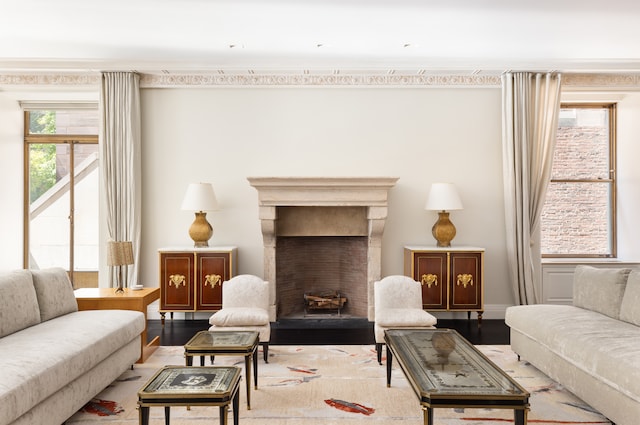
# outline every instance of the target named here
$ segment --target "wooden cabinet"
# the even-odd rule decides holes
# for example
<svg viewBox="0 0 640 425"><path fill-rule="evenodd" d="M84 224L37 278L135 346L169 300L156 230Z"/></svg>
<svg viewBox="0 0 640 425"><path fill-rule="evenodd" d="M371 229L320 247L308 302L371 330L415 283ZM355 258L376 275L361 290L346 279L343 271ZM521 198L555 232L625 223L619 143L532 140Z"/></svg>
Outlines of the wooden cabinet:
<svg viewBox="0 0 640 425"><path fill-rule="evenodd" d="M173 312L195 312L204 311L211 312L219 310L222 305L222 283L237 274L237 247L210 247L185 249L177 248L164 248L159 250L160 280L160 311L163 324L166 312L170 312L173 319Z"/></svg>
<svg viewBox="0 0 640 425"><path fill-rule="evenodd" d="M479 325L481 323L483 311L484 286L483 277L484 249L472 247L450 247L446 248L430 247L404 247L404 273L422 284L422 293L423 309L430 311L466 311L469 319L472 311L477 311Z"/></svg>

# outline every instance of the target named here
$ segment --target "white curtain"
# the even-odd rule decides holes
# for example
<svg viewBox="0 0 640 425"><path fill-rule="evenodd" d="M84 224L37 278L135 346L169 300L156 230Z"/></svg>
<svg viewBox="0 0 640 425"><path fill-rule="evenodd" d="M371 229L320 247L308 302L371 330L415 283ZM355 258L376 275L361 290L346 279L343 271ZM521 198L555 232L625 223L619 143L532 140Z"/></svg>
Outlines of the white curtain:
<svg viewBox="0 0 640 425"><path fill-rule="evenodd" d="M561 74L555 73L508 72L502 75L503 153L503 166L507 248L509 272L516 303L521 304L535 304L539 302L541 291L541 268L539 219L544 203L546 192L550 179L560 104Z"/></svg>
<svg viewBox="0 0 640 425"><path fill-rule="evenodd" d="M101 122L100 129L102 192L105 199L108 239L116 241L132 241L134 258L134 264L127 267L128 272L124 277L123 287L139 283L140 236L141 218L141 145L140 117L139 75L131 72L104 72L101 79L100 106ZM113 270L109 270L109 281L113 286L114 282L112 276Z"/></svg>

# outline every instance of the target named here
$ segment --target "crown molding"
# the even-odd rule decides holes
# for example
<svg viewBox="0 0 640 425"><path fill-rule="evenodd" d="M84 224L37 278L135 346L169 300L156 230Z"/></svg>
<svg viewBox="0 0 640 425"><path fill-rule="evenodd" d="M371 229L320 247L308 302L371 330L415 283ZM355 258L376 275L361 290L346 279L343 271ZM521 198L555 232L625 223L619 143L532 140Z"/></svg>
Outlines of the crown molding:
<svg viewBox="0 0 640 425"><path fill-rule="evenodd" d="M462 87L499 88L501 84L500 75L469 75L455 74L421 75L397 74L387 75L371 73L319 75L303 74L244 74L196 73L172 74L146 74L141 74L140 84L142 88L226 87L344 87L355 86L378 87ZM9 89L13 87L47 88L64 87L98 87L100 83L100 73L62 73L0 74L0 86ZM562 79L563 90L571 91L586 90L625 91L640 91L640 74L576 73L564 73Z"/></svg>

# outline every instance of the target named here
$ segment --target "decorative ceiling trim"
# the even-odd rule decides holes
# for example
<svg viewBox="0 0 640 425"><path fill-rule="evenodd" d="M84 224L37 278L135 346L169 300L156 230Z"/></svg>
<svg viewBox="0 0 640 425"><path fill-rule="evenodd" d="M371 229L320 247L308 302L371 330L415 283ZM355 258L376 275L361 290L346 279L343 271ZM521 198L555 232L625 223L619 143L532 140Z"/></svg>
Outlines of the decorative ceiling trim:
<svg viewBox="0 0 640 425"><path fill-rule="evenodd" d="M147 88L221 87L272 86L322 86L345 87L349 86L394 87L501 87L500 75L469 75L443 74L439 75L377 74L348 74L314 75L307 73L299 74L261 74L257 73L237 74L225 74L213 73L157 74L141 73L140 87ZM100 73L35 73L33 74L0 74L0 87L37 86L53 87L80 86L90 87L100 85ZM640 91L640 74L564 73L562 83L564 90L575 91L582 89L616 91Z"/></svg>
<svg viewBox="0 0 640 425"><path fill-rule="evenodd" d="M197 75L193 74L173 75L156 75L146 74L141 77L141 87L182 87L205 86L484 86L500 87L500 76L458 75L366 75L343 74L331 75L313 75L257 74L253 73L249 75L234 74L226 75L207 74Z"/></svg>

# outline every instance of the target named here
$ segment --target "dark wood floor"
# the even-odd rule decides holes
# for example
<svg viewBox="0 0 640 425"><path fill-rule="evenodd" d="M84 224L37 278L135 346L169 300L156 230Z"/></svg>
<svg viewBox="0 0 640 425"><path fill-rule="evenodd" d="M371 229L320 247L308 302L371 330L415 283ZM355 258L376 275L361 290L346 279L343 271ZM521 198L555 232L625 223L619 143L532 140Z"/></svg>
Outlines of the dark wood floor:
<svg viewBox="0 0 640 425"><path fill-rule="evenodd" d="M373 323L365 319L289 319L272 323L270 345L361 345L374 344ZM503 320L483 320L480 328L477 320L439 320L437 328L454 328L464 337L475 345L509 345L509 329ZM160 320L149 320L148 327L148 338L160 337L160 344L169 346L183 345L196 333L201 330L207 330L209 326L207 320L172 320L167 318L163 327Z"/></svg>

